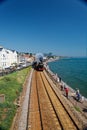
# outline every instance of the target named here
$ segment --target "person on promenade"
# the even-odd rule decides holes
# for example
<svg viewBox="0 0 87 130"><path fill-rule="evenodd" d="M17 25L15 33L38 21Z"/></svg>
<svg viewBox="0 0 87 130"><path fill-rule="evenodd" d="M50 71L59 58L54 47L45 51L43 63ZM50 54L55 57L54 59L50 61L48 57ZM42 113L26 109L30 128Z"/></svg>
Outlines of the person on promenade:
<svg viewBox="0 0 87 130"><path fill-rule="evenodd" d="M81 97L79 90L78 88L76 91L76 97L77 101L80 101Z"/></svg>
<svg viewBox="0 0 87 130"><path fill-rule="evenodd" d="M61 83L61 77L59 75L57 78L58 83Z"/></svg>
<svg viewBox="0 0 87 130"><path fill-rule="evenodd" d="M56 82L58 82L58 78L57 73L56 74L52 74L53 77Z"/></svg>
<svg viewBox="0 0 87 130"><path fill-rule="evenodd" d="M64 85L61 81L59 84L60 85L60 89L62 92L65 88L64 89Z"/></svg>
<svg viewBox="0 0 87 130"><path fill-rule="evenodd" d="M77 96L77 101L80 101L81 97L80 93L78 93Z"/></svg>
<svg viewBox="0 0 87 130"><path fill-rule="evenodd" d="M59 75L59 82L61 82L61 77Z"/></svg>
<svg viewBox="0 0 87 130"><path fill-rule="evenodd" d="M60 84L61 91L65 90L63 88L63 86L64 85Z"/></svg>
<svg viewBox="0 0 87 130"><path fill-rule="evenodd" d="M76 94L77 96L79 92L80 93L78 88L76 88Z"/></svg>
<svg viewBox="0 0 87 130"><path fill-rule="evenodd" d="M66 97L68 98L68 95L69 89L70 88L66 87L65 88Z"/></svg>

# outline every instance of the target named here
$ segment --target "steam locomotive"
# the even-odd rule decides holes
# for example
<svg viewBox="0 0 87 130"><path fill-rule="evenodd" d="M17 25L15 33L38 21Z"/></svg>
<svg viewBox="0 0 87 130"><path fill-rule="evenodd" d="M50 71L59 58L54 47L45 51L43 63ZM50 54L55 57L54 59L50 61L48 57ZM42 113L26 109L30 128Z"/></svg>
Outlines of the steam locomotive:
<svg viewBox="0 0 87 130"><path fill-rule="evenodd" d="M32 66L35 70L39 71L43 71L44 69L43 57L44 56L40 54L36 54L35 59L32 64Z"/></svg>

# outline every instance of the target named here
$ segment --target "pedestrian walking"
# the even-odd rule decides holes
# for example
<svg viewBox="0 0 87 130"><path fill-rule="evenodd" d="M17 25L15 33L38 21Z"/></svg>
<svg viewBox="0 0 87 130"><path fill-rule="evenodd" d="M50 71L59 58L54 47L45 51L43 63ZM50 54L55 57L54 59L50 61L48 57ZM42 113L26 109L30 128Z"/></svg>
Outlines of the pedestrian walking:
<svg viewBox="0 0 87 130"><path fill-rule="evenodd" d="M78 93L77 96L77 101L80 101L81 97L80 93Z"/></svg>
<svg viewBox="0 0 87 130"><path fill-rule="evenodd" d="M61 82L61 77L59 77L59 82Z"/></svg>
<svg viewBox="0 0 87 130"><path fill-rule="evenodd" d="M78 102L81 98L80 92L78 88L76 91L76 98Z"/></svg>
<svg viewBox="0 0 87 130"><path fill-rule="evenodd" d="M64 89L64 87L62 83L60 83L60 88L62 92Z"/></svg>
<svg viewBox="0 0 87 130"><path fill-rule="evenodd" d="M65 88L66 97L68 98L68 95L69 89L70 88L66 87Z"/></svg>
<svg viewBox="0 0 87 130"><path fill-rule="evenodd" d="M59 84L60 82L61 84L61 77L59 75L57 80Z"/></svg>

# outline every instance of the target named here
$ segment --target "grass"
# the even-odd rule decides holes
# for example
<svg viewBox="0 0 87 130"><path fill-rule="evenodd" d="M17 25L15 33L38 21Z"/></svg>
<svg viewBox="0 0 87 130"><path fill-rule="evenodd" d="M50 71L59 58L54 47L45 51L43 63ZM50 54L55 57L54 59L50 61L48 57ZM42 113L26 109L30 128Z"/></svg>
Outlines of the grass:
<svg viewBox="0 0 87 130"><path fill-rule="evenodd" d="M76 106L74 107L76 111L81 112L80 108Z"/></svg>
<svg viewBox="0 0 87 130"><path fill-rule="evenodd" d="M16 112L17 108L14 104L14 102L18 97L22 91L23 87L23 84L27 75L30 70L30 66L29 68L24 69L20 71L17 71L11 74L4 76L1 78L0 79L0 94L4 94L5 96L5 101L4 103L0 103L0 130L9 130L11 126L12 122L13 119Z"/></svg>

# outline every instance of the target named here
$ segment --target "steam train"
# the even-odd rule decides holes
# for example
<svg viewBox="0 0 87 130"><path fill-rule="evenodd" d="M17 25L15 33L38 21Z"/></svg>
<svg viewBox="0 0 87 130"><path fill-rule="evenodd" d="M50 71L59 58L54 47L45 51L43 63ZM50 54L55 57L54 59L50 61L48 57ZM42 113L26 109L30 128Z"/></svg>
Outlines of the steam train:
<svg viewBox="0 0 87 130"><path fill-rule="evenodd" d="M35 70L39 71L43 71L44 69L43 56L39 54L35 56L35 60L33 61L32 66Z"/></svg>

